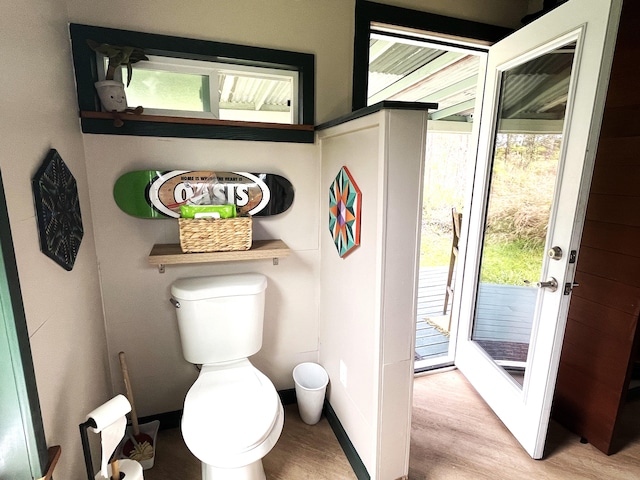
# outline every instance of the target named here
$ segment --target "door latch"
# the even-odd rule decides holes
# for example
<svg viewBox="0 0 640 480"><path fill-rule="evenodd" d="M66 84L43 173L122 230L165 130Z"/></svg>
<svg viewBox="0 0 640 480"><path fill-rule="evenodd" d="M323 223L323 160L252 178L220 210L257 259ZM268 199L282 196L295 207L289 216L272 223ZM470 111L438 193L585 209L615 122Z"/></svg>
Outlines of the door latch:
<svg viewBox="0 0 640 480"><path fill-rule="evenodd" d="M567 282L569 283L565 283L563 295L569 295L574 287L580 286L579 285L579 283L575 282L570 282L572 283Z"/></svg>

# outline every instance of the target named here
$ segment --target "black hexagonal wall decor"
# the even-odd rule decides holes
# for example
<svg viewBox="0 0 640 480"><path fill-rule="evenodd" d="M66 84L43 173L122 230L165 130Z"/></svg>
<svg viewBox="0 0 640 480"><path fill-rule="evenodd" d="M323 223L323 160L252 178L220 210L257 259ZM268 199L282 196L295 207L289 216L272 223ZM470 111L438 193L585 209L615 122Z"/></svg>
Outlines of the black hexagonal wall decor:
<svg viewBox="0 0 640 480"><path fill-rule="evenodd" d="M63 160L55 149L51 149L32 180L32 184L39 232L41 251L68 271L73 268L83 236L83 228L76 181Z"/></svg>

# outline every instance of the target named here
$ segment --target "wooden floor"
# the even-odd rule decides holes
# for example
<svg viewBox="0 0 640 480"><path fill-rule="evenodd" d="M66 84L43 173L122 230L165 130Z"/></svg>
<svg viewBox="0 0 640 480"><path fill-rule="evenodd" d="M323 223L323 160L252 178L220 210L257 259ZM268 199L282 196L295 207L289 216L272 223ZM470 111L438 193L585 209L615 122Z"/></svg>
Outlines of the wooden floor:
<svg viewBox="0 0 640 480"><path fill-rule="evenodd" d="M473 389L458 370L416 377L414 385L414 401L409 471L410 480L640 480L640 398L628 404L624 413L625 419L620 434L622 449L611 457L605 455L588 444L581 444L579 438L552 421L550 427L544 460L532 460ZM296 405L290 405L286 407L284 433L274 448L263 460L268 480L351 480L356 479L330 427L324 417L316 426L308 426L300 420ZM145 480L200 480L200 465L183 444L179 429L161 430L158 438L155 466L144 472Z"/></svg>
<svg viewBox="0 0 640 480"><path fill-rule="evenodd" d="M285 423L282 434L276 445L262 461L268 480L355 480L356 478L327 420L323 417L318 424L311 426L305 424L300 418L297 405L287 405L285 409ZM183 442L180 428L159 431L154 466L144 472L144 480L201 480L201 463L192 455Z"/></svg>
<svg viewBox="0 0 640 480"><path fill-rule="evenodd" d="M414 383L414 401L410 457L409 480L640 480L640 399L626 405L624 426L620 434L621 442L625 446L615 455L607 456L588 444L581 444L579 438L552 421L549 430L544 460L532 460L470 385L459 371L455 370L417 377Z"/></svg>

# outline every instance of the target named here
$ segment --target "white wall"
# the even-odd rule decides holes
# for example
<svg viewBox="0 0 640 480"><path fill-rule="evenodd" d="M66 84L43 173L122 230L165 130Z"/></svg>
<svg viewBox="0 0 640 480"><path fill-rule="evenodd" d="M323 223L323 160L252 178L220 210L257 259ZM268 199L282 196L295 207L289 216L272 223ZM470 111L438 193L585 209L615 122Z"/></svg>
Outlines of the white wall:
<svg viewBox="0 0 640 480"><path fill-rule="evenodd" d="M379 112L319 132L323 185L330 185L342 166L346 166L361 191L361 244L345 258L340 258L330 235L321 236L320 317L320 361L332 379L328 399L373 479L394 480L408 474L408 461L415 326L422 174L426 137L426 111L392 111ZM329 217L327 200L322 206L323 218Z"/></svg>
<svg viewBox="0 0 640 480"><path fill-rule="evenodd" d="M181 358L173 312L166 300L171 280L177 277L230 271L261 270L268 274L274 287L267 296L267 309L275 315L266 319L264 347L256 359L280 389L293 387L290 370L297 360L317 356L318 316L317 278L320 253L317 246L318 236L325 233L319 210L320 194L317 155L314 145L304 145L202 140L163 139L85 135L85 145L92 203L96 213L95 225L110 357L115 390L123 387L115 359L119 349L127 352L142 416L180 408L185 389L193 380L195 373ZM283 238L296 252L276 269L264 262L192 267L170 267L164 276L145 264L148 251L154 243L177 241L177 228L174 221L146 221L128 217L113 206L110 189L117 176L131 169L195 168L228 169L279 173L293 181L297 195L293 208L278 218L257 220L257 236ZM137 2L134 10L126 0L99 2L69 0L70 19L74 22L307 52L316 55L316 122L321 123L348 112L350 108L354 1L273 0L269 1L243 0L208 2L195 0L179 7L171 0ZM438 13L451 13L458 10L443 11L440 2L431 2L439 8ZM276 285L281 286L274 308ZM502 23L506 12L500 9Z"/></svg>
<svg viewBox="0 0 640 480"><path fill-rule="evenodd" d="M107 399L111 392L110 378L106 362L106 343L94 240L93 223L82 140L79 125L64 2L48 0L27 0L19 3L2 0L0 8L0 57L4 66L0 71L1 96L0 101L0 160L29 334L46 437L49 445L62 444L62 455L56 471L56 478L81 478L83 465L78 429L88 412ZM51 148L57 149L77 181L84 228L84 235L73 271L68 272L40 252L30 180Z"/></svg>
<svg viewBox="0 0 640 480"><path fill-rule="evenodd" d="M375 420L378 406L380 347L380 305L379 292L381 268L379 261L381 221L380 210L383 200L382 172L379 125L368 118L354 121L355 125L339 126L321 133L322 180L326 202L322 206L326 231L321 239L322 263L320 282L322 303L319 312L323 321L320 329L322 342L320 361L329 374L330 382L328 397L331 404L369 472L375 471L375 454L377 427ZM361 244L345 259L340 258L328 230L328 189L343 164L347 166L362 192L364 205L361 221Z"/></svg>
<svg viewBox="0 0 640 480"><path fill-rule="evenodd" d="M291 369L300 361L317 360L318 334L319 200L319 167L315 146L283 143L172 139L86 135L85 142L92 205L96 212L95 226L114 390L121 391L123 386L116 359L119 350L127 352L140 415L146 415L180 409L187 389L194 380L196 371L182 359L173 309L168 302L170 282L177 277L244 271L261 271L269 277L263 350L253 359L280 389L293 387ZM281 174L291 180L296 190L296 201L288 212L270 219L255 219L255 238L281 238L295 251L275 268L270 261L192 266L169 267L163 276L145 262L153 243L172 243L178 240L177 223L171 220L143 220L131 218L117 209L110 196L113 183L119 175L131 169L165 169L172 168L263 171ZM69 1L70 18L74 22L314 53L316 57L316 121L324 121L348 111L350 103L350 70L352 61L353 5L340 0L318 2L287 0L268 1L243 0L239 1L193 2L176 8L175 1L138 1L134 10L126 1L104 2ZM308 15L310 4L316 13Z"/></svg>
<svg viewBox="0 0 640 480"><path fill-rule="evenodd" d="M180 409L186 392L197 372L182 359L173 310L167 300L170 282L177 277L245 271L261 271L269 277L263 350L254 357L255 364L267 374L279 389L294 387L290 372L297 362L318 359L318 253L319 167L314 145L225 141L84 136L91 187L92 203L96 211L96 234L114 389L122 390L122 383L115 359L119 350L124 350L128 356L140 414L144 415ZM118 175L136 168L144 169L165 168L221 169L279 173L290 179L296 190L296 201L288 212L272 219L255 219L255 238L281 238L295 251L276 268L268 261L213 265L169 267L163 276L146 264L146 256L154 243L169 243L178 241L176 221L148 221L130 218L118 210L112 202L110 189ZM178 6L172 1L138 1L134 10L127 1L91 2L71 0L69 6L73 22L314 53L316 60L316 121L324 121L345 113L350 103L350 69L352 61L353 5L340 0L319 2L284 0L264 2L252 0L207 2L197 1ZM307 14L313 4L314 15Z"/></svg>
<svg viewBox="0 0 640 480"><path fill-rule="evenodd" d="M301 360L318 358L318 314L319 236L328 235L319 206L325 199L327 185L320 185L317 149L312 145L80 135L68 37L67 21L306 52L316 54L316 121L320 124L350 111L354 0L191 0L183 3L172 0L109 1L87 0L28 0L18 3L0 0L0 56L5 66L0 72L2 83L0 161L5 187L48 444L62 444L63 452L56 478L83 478L83 467L77 427L88 411L111 396L110 374L116 392L124 390L114 359L120 349L127 351L137 400L142 415L177 409L195 373L181 360L173 313L166 304L169 283L177 276L252 270L265 272L269 278L264 348L255 360L280 388L291 387L290 367ZM110 190L117 174L137 168L200 167L214 163L216 168L261 169L283 174L294 182L297 198L291 211L278 218L256 221L256 235L282 237L295 252L276 267L269 262L191 267L169 267L163 276L145 262L152 243L176 240L176 226L170 222L137 220L120 213L112 203ZM85 234L74 271L66 272L40 253L29 180L50 148L57 148L78 181ZM524 0L392 1L436 13L509 26L518 26ZM345 342L344 349L356 349L356 343Z"/></svg>
<svg viewBox="0 0 640 480"><path fill-rule="evenodd" d="M117 358L118 351L126 351L140 416L181 409L186 391L195 379L196 370L182 358L174 309L168 301L171 282L180 277L254 271L264 273L269 279L266 301L265 331L263 348L253 360L267 374L279 389L292 387L291 371L297 362L317 359L318 315L317 279L319 263L318 249L319 169L314 145L252 142L118 137L87 135L85 141L92 205L95 217L96 243L99 259L109 350L115 389L120 392L124 388ZM153 220L133 218L120 211L112 199L112 187L118 176L127 171L139 169L169 170L174 168L233 170L282 174L293 182L296 192L293 207L279 216L254 219L254 238L282 238L294 252L274 266L270 260L216 264L167 266L164 275L148 264L147 257L154 243L178 243L178 225L175 219Z"/></svg>

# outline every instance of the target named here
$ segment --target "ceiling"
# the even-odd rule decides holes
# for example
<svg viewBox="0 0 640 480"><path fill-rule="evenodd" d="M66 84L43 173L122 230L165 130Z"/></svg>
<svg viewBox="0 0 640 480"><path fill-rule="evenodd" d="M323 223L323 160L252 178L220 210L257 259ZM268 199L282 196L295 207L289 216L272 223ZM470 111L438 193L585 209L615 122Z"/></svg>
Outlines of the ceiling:
<svg viewBox="0 0 640 480"><path fill-rule="evenodd" d="M391 100L438 103L438 108L430 113L430 119L451 122L472 122L474 110L479 71L485 56L476 52L465 51L458 48L447 49L443 47L377 34L371 36L369 70L368 103L373 104L383 100ZM574 48L570 46L549 53L506 71L503 77L501 116L502 120L519 121L519 126L526 120L529 125L546 123L546 129L555 129L562 120L566 106Z"/></svg>
<svg viewBox="0 0 640 480"><path fill-rule="evenodd" d="M419 102L438 102L439 108L431 113L431 119L445 119L449 121L470 121L473 113L480 60L480 56L433 48L398 41L392 37L371 37L370 44L368 103L373 104L383 100L393 100Z"/></svg>

